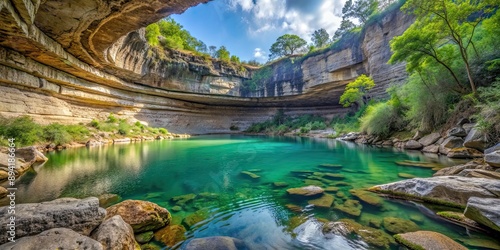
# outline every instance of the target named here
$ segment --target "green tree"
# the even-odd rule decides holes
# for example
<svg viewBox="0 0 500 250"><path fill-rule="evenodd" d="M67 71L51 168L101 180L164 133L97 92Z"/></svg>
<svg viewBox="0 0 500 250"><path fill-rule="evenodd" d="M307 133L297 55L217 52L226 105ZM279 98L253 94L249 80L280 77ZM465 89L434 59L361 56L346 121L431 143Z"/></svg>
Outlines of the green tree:
<svg viewBox="0 0 500 250"><path fill-rule="evenodd" d="M284 35L279 37L276 42L272 45L270 49L270 53L269 57L272 59L273 58L277 58L279 57L292 55L304 48L307 43L305 40L296 35L290 34L286 34Z"/></svg>
<svg viewBox="0 0 500 250"><path fill-rule="evenodd" d="M209 52L208 52L210 55L211 56L214 58L218 57L217 56L216 51L217 53L217 47L212 45L210 46L209 47Z"/></svg>
<svg viewBox="0 0 500 250"><path fill-rule="evenodd" d="M347 0L342 10L343 18L344 19L353 18L358 19L361 23L365 23L368 19L377 9L378 5L378 1L376 0L357 0L354 2L351 0Z"/></svg>
<svg viewBox="0 0 500 250"><path fill-rule="evenodd" d="M226 48L225 46L221 46L216 52L216 58L217 58L223 61L230 61L230 53Z"/></svg>
<svg viewBox="0 0 500 250"><path fill-rule="evenodd" d="M365 96L367 92L375 86L373 79L363 74L362 74L354 81L348 84L347 85L344 92L340 98L340 102L344 107L348 107L352 105L352 104L356 104L360 107L366 105L366 100Z"/></svg>
<svg viewBox="0 0 500 250"><path fill-rule="evenodd" d="M320 28L322 29L315 30L312 35L311 39L313 42L315 47L320 48L321 48L328 44L329 40L329 35L325 29L324 28Z"/></svg>
<svg viewBox="0 0 500 250"><path fill-rule="evenodd" d="M343 18L343 19L340 26L336 31L332 38L332 40L337 40L341 38L344 34L350 31L356 27L356 25L351 21L349 19Z"/></svg>
<svg viewBox="0 0 500 250"><path fill-rule="evenodd" d="M479 52L474 44L474 36L482 21L490 16L499 6L498 0L484 0L480 1L460 0L408 0L402 8L407 11L412 12L416 15L416 22L398 39L401 41L395 41L394 50L396 55L399 49L400 55L395 57L394 61L401 61L403 56L413 57L413 64L418 64L423 62L426 57L431 57L446 68L446 65L437 60L445 61L442 54L450 54L450 48L455 49L464 65L467 76L472 92L476 93L476 88L470 66L471 52L479 57ZM409 42L411 37L418 37L417 32L422 32L431 39L419 46L413 46L413 49L405 49L396 43Z"/></svg>
<svg viewBox="0 0 500 250"><path fill-rule="evenodd" d="M233 55L230 57L230 61L236 63L238 63L239 65L240 61L240 58L237 56Z"/></svg>
<svg viewBox="0 0 500 250"><path fill-rule="evenodd" d="M149 44L153 46L158 46L159 44L159 37L161 36L160 29L158 23L154 23L152 24L147 26L145 36Z"/></svg>

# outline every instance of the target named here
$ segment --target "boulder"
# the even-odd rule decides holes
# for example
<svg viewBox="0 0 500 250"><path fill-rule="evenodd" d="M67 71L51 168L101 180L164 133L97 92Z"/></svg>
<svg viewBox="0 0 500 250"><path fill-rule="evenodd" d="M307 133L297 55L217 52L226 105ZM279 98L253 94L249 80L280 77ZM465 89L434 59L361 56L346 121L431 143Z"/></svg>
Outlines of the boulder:
<svg viewBox="0 0 500 250"><path fill-rule="evenodd" d="M26 162L46 162L48 159L44 154L37 150L35 146L29 146L31 147L27 147L16 149L15 153L17 158L22 158Z"/></svg>
<svg viewBox="0 0 500 250"><path fill-rule="evenodd" d="M388 249L393 241L392 237L386 233L380 230L366 226L364 226L352 220L348 219L343 219L333 222L328 222L323 225L322 231L325 236L330 237L330 235L341 235L349 238L351 234L357 234L365 242L372 246L374 246L378 249Z"/></svg>
<svg viewBox="0 0 500 250"><path fill-rule="evenodd" d="M459 148L454 148L450 150L449 151L447 155L448 158L458 158L462 159L471 158L478 158L483 157L483 156L482 152L481 152L476 149L470 148L463 147Z"/></svg>
<svg viewBox="0 0 500 250"><path fill-rule="evenodd" d="M498 232L500 232L500 198L487 198L471 197L468 201L467 206L465 210L464 215L469 218Z"/></svg>
<svg viewBox="0 0 500 250"><path fill-rule="evenodd" d="M417 141L425 147L429 146L429 145L433 144L441 138L441 135L438 133L432 133L425 136Z"/></svg>
<svg viewBox="0 0 500 250"><path fill-rule="evenodd" d="M500 151L500 143L497 143L497 144L491 147L484 150L484 154L487 154L492 153L496 151Z"/></svg>
<svg viewBox="0 0 500 250"><path fill-rule="evenodd" d="M139 233L153 230L158 229L165 226L169 224L171 220L171 216L168 210L159 206L154 203L146 201L134 200L126 200L122 202L107 208L107 214L106 218L110 218L116 215L120 215L125 222L131 225L135 233Z"/></svg>
<svg viewBox="0 0 500 250"><path fill-rule="evenodd" d="M476 128L476 123L466 123L462 125L462 126L466 132L468 134L475 126Z"/></svg>
<svg viewBox="0 0 500 250"><path fill-rule="evenodd" d="M460 118L456 124L456 126L463 126L463 125L471 122L469 118L461 118L461 120Z"/></svg>
<svg viewBox="0 0 500 250"><path fill-rule="evenodd" d="M435 176L441 176L456 175L463 171L465 169L474 169L478 166L478 164L472 161L465 164L458 165L441 169L432 175Z"/></svg>
<svg viewBox="0 0 500 250"><path fill-rule="evenodd" d="M68 228L84 235L89 235L103 220L106 214L105 210L99 207L99 202L96 197L86 198L87 199L62 198L47 202L37 203L16 204L16 236L17 238L39 234L47 230L55 228ZM0 225L6 225L9 221L9 216L0 216ZM7 242L7 234L0 234L0 244ZM0 207L0 214L7 214L8 207Z"/></svg>
<svg viewBox="0 0 500 250"><path fill-rule="evenodd" d="M419 229L418 225L413 222L414 221L408 220L407 220L395 217L385 217L383 220L383 226L388 233L396 234L410 232L418 231Z"/></svg>
<svg viewBox="0 0 500 250"><path fill-rule="evenodd" d="M394 236L395 240L399 243L403 245L412 250L442 250L446 249L461 250L466 250L468 249L448 237L442 234L436 232L428 231L416 231L402 234L398 234Z"/></svg>
<svg viewBox="0 0 500 250"><path fill-rule="evenodd" d="M123 220L120 215L116 215L106 220L96 229L92 233L91 237L102 244L105 249L110 249L131 250L140 249L140 247L135 240L133 231L132 227Z"/></svg>
<svg viewBox="0 0 500 250"><path fill-rule="evenodd" d="M260 176L256 174L249 171L241 171L240 174L246 177L253 179L259 179L260 177Z"/></svg>
<svg viewBox="0 0 500 250"><path fill-rule="evenodd" d="M457 174L459 176L471 177L478 178L484 178L491 179L500 180L500 173L498 172L485 170L479 169L466 169Z"/></svg>
<svg viewBox="0 0 500 250"><path fill-rule="evenodd" d="M286 187L290 185L286 182L273 182L273 186L277 188L284 187Z"/></svg>
<svg viewBox="0 0 500 250"><path fill-rule="evenodd" d="M179 225L169 225L159 230L154 233L154 239L157 241L161 242L170 248L177 244L178 243L186 239L185 234L186 230L183 226Z"/></svg>
<svg viewBox="0 0 500 250"><path fill-rule="evenodd" d="M15 175L19 176L26 172L35 162L44 162L48 159L39 151L33 146L30 147L27 147L16 149L15 153L16 159L14 170ZM8 178L8 168L9 166L8 161L10 158L7 151L3 152L0 152L0 181L4 180Z"/></svg>
<svg viewBox="0 0 500 250"><path fill-rule="evenodd" d="M500 168L500 150L498 150L493 152L492 152L485 155L484 158L485 162L491 166L495 167Z"/></svg>
<svg viewBox="0 0 500 250"><path fill-rule="evenodd" d="M493 198L500 196L500 182L495 180L482 178L472 178L457 176L440 176L428 178L415 178L382 185L375 186L369 189L371 191L388 194L408 199L412 199L423 200L431 203L440 204L457 207L465 207L470 197Z"/></svg>
<svg viewBox="0 0 500 250"><path fill-rule="evenodd" d="M5 250L39 250L43 245L43 249L80 249L103 250L103 246L99 242L88 237L66 228L52 228L54 229L47 230L37 235L20 238L16 238L16 242L10 242L6 244L0 245L0 249Z"/></svg>
<svg viewBox="0 0 500 250"><path fill-rule="evenodd" d="M311 185L307 186L298 188L293 188L287 189L287 193L290 195L303 196L307 197L319 195L324 193L324 191L321 187Z"/></svg>
<svg viewBox="0 0 500 250"><path fill-rule="evenodd" d="M462 126L458 126L450 129L446 132L447 137L455 136L456 137L463 137L467 136L466 130L461 127Z"/></svg>
<svg viewBox="0 0 500 250"><path fill-rule="evenodd" d="M465 137L463 146L465 147L472 148L476 149L482 152L486 147L488 142L487 141L486 135L475 128L472 128L466 137Z"/></svg>
<svg viewBox="0 0 500 250"><path fill-rule="evenodd" d="M340 138L343 140L346 141L353 141L357 139L358 139L359 135L358 133L351 132L346 135Z"/></svg>
<svg viewBox="0 0 500 250"><path fill-rule="evenodd" d="M439 153L444 154L448 154L449 150L454 148L458 148L463 146L463 139L459 137L453 136L451 136L447 138L440 144L439 151Z"/></svg>
<svg viewBox="0 0 500 250"><path fill-rule="evenodd" d="M417 150L422 148L424 146L415 140L410 140L406 142L404 146L405 149Z"/></svg>
<svg viewBox="0 0 500 250"><path fill-rule="evenodd" d="M422 150L422 152L427 153L432 153L437 154L439 151L439 147L441 146L437 145L436 145L432 144L434 145L425 146Z"/></svg>
<svg viewBox="0 0 500 250"><path fill-rule="evenodd" d="M247 245L242 241L238 239L230 237L224 236L213 236L215 237L196 238L192 240L185 246L184 250L204 250L208 249L227 250L244 250L248 249Z"/></svg>

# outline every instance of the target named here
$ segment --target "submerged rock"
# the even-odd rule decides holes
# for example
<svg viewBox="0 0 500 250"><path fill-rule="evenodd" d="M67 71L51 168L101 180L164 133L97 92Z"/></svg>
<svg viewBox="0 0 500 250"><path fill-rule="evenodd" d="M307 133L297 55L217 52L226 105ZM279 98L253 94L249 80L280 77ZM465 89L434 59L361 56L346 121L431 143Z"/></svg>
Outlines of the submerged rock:
<svg viewBox="0 0 500 250"><path fill-rule="evenodd" d="M483 231L483 230L479 224L473 220L466 217L463 213L450 211L443 211L435 213L439 216L445 219L454 223L465 227L469 227L474 229Z"/></svg>
<svg viewBox="0 0 500 250"><path fill-rule="evenodd" d="M396 234L410 232L418 231L419 229L418 225L416 224L412 221L394 217L385 217L383 220L383 226L385 230L391 233Z"/></svg>
<svg viewBox="0 0 500 250"><path fill-rule="evenodd" d="M331 186L324 188L324 191L327 192L338 192L339 190L339 188L334 186Z"/></svg>
<svg viewBox="0 0 500 250"><path fill-rule="evenodd" d="M99 202L96 197L86 198L87 199L62 198L47 202L37 203L16 204L15 216L16 218L16 238L38 234L53 228L68 228L84 235L88 235L102 222L106 215L106 210L99 207ZM6 225L9 223L9 216L0 216L0 225ZM0 244L7 242L7 233L0 234ZM0 214L4 215L8 215L8 206L0 207Z"/></svg>
<svg viewBox="0 0 500 250"><path fill-rule="evenodd" d="M106 219L112 217L116 215L120 215L124 221L131 225L135 233L145 232L157 229L169 224L171 220L171 216L168 210L159 206L154 203L146 201L134 200L126 200L122 202L112 206L106 209L107 213Z"/></svg>
<svg viewBox="0 0 500 250"><path fill-rule="evenodd" d="M177 204L175 205L181 206L185 205L187 203L192 201L196 198L196 194L192 193L189 193L191 194L187 194L173 197L170 199Z"/></svg>
<svg viewBox="0 0 500 250"><path fill-rule="evenodd" d="M350 215L355 216L357 217L361 215L361 211L363 207L359 202L360 201L352 200L347 200L342 204L338 204L334 206L334 210L335 209Z"/></svg>
<svg viewBox="0 0 500 250"><path fill-rule="evenodd" d="M332 234L346 236L350 236L350 234L356 234L365 242L380 249L388 249L393 240L391 236L387 234L380 230L362 225L352 220L348 219L343 219L333 222L329 222L325 223L322 229L323 234L327 235Z"/></svg>
<svg viewBox="0 0 500 250"><path fill-rule="evenodd" d="M405 173L398 173L398 177L408 179L416 178L417 176L411 174Z"/></svg>
<svg viewBox="0 0 500 250"><path fill-rule="evenodd" d="M320 197L316 199L310 200L309 199L308 203L317 207L327 208L331 207L334 201L334 196L329 194L324 193L321 197Z"/></svg>
<svg viewBox="0 0 500 250"><path fill-rule="evenodd" d="M468 201L467 206L464 213L465 216L479 223L499 232L500 232L500 198L487 198L471 197Z"/></svg>
<svg viewBox="0 0 500 250"><path fill-rule="evenodd" d="M247 245L242 241L238 239L230 237L224 236L213 236L215 237L197 238L192 240L185 246L184 250L205 250L209 249L226 250L244 250L248 249Z"/></svg>
<svg viewBox="0 0 500 250"><path fill-rule="evenodd" d="M318 195L324 193L324 190L320 187L311 185L309 186L297 188L293 188L287 189L287 193L290 195L302 196L309 197Z"/></svg>
<svg viewBox="0 0 500 250"><path fill-rule="evenodd" d="M356 189L352 189L348 191L352 194L350 195L352 195L356 197L363 202L373 206L381 206L383 203L383 199L375 194L364 190Z"/></svg>
<svg viewBox="0 0 500 250"><path fill-rule="evenodd" d="M286 182L273 182L273 186L278 188L281 187L286 187L290 185Z"/></svg>
<svg viewBox="0 0 500 250"><path fill-rule="evenodd" d="M332 169L338 169L343 168L343 166L338 164L322 164L318 165L318 167Z"/></svg>
<svg viewBox="0 0 500 250"><path fill-rule="evenodd" d="M397 242L407 247L412 250L434 250L448 249L459 250L466 250L468 249L446 236L442 234L436 232L428 231L418 231L416 232L411 232L402 234L398 234L394 236Z"/></svg>
<svg viewBox="0 0 500 250"><path fill-rule="evenodd" d="M426 162L412 161L407 160L403 161L395 161L396 165L403 166L417 167L426 168L434 168L441 167L441 165L436 163Z"/></svg>
<svg viewBox="0 0 500 250"><path fill-rule="evenodd" d="M101 243L105 249L111 249L132 250L140 248L134 237L134 233L132 227L128 224L118 215L116 215L106 220L96 229L92 232L91 238L95 239Z"/></svg>
<svg viewBox="0 0 500 250"><path fill-rule="evenodd" d="M243 172L239 172L244 176L249 177L252 179L259 179L260 177L260 176L254 173L247 171L241 171Z"/></svg>
<svg viewBox="0 0 500 250"><path fill-rule="evenodd" d="M115 194L103 194L98 197L99 201L99 206L106 208L114 204L118 203L121 199L121 198L119 195Z"/></svg>
<svg viewBox="0 0 500 250"><path fill-rule="evenodd" d="M382 185L375 186L369 189L370 191L388 194L407 199L417 199L426 201L432 203L464 208L469 198L474 196L484 198L497 198L500 194L500 182L495 180L480 178L472 178L456 176L439 176L428 178L415 178Z"/></svg>
<svg viewBox="0 0 500 250"><path fill-rule="evenodd" d="M53 228L36 235L19 238L16 237L16 241L1 245L0 244L0 249L5 250L17 250L40 249L43 245L43 249L81 249L102 250L104 249L100 242L78 233L68 228Z"/></svg>
<svg viewBox="0 0 500 250"><path fill-rule="evenodd" d="M182 220L182 224L186 226L187 229L189 229L194 225L208 218L208 211L205 209L201 209L197 211L196 212L189 215Z"/></svg>
<svg viewBox="0 0 500 250"><path fill-rule="evenodd" d="M147 243L154 237L154 233L153 231L150 231L141 233L135 235L135 239L138 243L142 244Z"/></svg>
<svg viewBox="0 0 500 250"><path fill-rule="evenodd" d="M322 176L325 178L335 180L344 179L345 177L345 176L341 174L330 173L326 173Z"/></svg>
<svg viewBox="0 0 500 250"><path fill-rule="evenodd" d="M157 241L161 242L167 246L168 247L172 247L178 243L186 239L185 234L186 230L183 226L179 225L170 225L161 229L154 233L154 239Z"/></svg>

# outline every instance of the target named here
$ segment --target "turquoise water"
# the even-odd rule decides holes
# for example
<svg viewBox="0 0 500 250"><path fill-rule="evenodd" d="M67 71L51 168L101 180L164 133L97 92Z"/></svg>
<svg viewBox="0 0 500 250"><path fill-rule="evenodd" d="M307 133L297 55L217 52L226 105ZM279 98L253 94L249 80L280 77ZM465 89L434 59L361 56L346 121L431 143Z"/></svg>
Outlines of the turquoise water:
<svg viewBox="0 0 500 250"><path fill-rule="evenodd" d="M47 163L19 179L17 199L21 202L38 202L63 197L86 197L109 193L118 194L124 199L136 199L152 201L170 210L173 217L173 223L181 224L182 220L196 212L203 220L191 227L186 233L187 243L191 238L221 235L239 238L255 249L377 249L356 237L339 237L327 238L321 233L322 221L349 218L367 226L369 220L378 220L388 216L415 221L420 229L441 232L456 240L467 240L486 237L446 222L434 216L432 211L422 205L394 200L385 199L381 208L362 203L361 217L352 216L335 209L313 207L304 199L293 199L286 194L286 188L306 186L307 175L293 174L293 170L308 170L316 172L342 174L344 179L320 183L323 187L336 186L346 196L333 192L335 199L334 204L341 204L347 199L357 199L349 194L349 190L370 187L374 185L402 180L397 174L402 172L421 177L430 177L434 171L428 168L407 167L395 165L396 161L408 160L434 163L444 166L456 164L445 157L427 156L417 152L404 152L391 148L381 148L357 145L336 140L303 138L230 135L201 136L183 140L167 140L89 148L70 149L49 154ZM172 197L194 193L197 197L184 203L172 202ZM325 163L342 165L342 169L331 169L318 167ZM250 170L261 177L253 180L240 172ZM273 187L272 182L286 182L290 186L281 188ZM287 208L291 204L301 207L299 211ZM182 211L174 212L171 208L178 205Z"/></svg>

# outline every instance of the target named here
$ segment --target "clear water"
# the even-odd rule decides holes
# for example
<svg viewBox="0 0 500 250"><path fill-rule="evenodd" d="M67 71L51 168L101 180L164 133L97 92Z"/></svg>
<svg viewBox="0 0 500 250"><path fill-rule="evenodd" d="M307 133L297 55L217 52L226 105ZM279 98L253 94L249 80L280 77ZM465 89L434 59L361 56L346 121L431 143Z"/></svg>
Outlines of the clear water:
<svg viewBox="0 0 500 250"><path fill-rule="evenodd" d="M286 193L287 188L305 186L303 177L292 174L291 170L309 170L344 174L348 186L339 186L340 190L350 198L349 189L366 187L401 180L397 174L402 172L428 178L433 173L432 169L397 166L394 161L406 160L436 162L444 166L456 164L445 157L427 156L417 152L404 152L391 148L381 148L357 145L330 139L228 135L210 136L201 136L183 140L168 140L90 148L71 149L49 154L47 163L19 179L17 199L21 202L40 202L62 197L84 197L110 193L118 194L124 199L136 199L152 201L170 210L176 204L169 199L175 196L194 193L199 196L184 205L182 211L172 213L174 223L181 223L182 219L200 209L208 217L187 231L187 243L191 238L211 236L231 236L242 240L254 249L377 249L356 238L335 237L327 239L321 232L322 220L334 220L351 217L365 226L370 219L389 216L416 220L421 229L441 232L456 240L487 238L486 236L471 232L437 218L432 211L421 205L407 202L385 199L382 209L364 204L361 217L352 217L334 209L321 209L308 206L306 200L291 199ZM262 177L256 181L239 173L250 169L262 169L257 174ZM322 163L341 164L343 169L331 170L317 167ZM287 203L302 207L302 212L296 213L286 208ZM289 183L289 187L277 188L271 184L278 181ZM342 203L341 198L335 198L335 203ZM209 197L202 197L204 193L210 193Z"/></svg>

